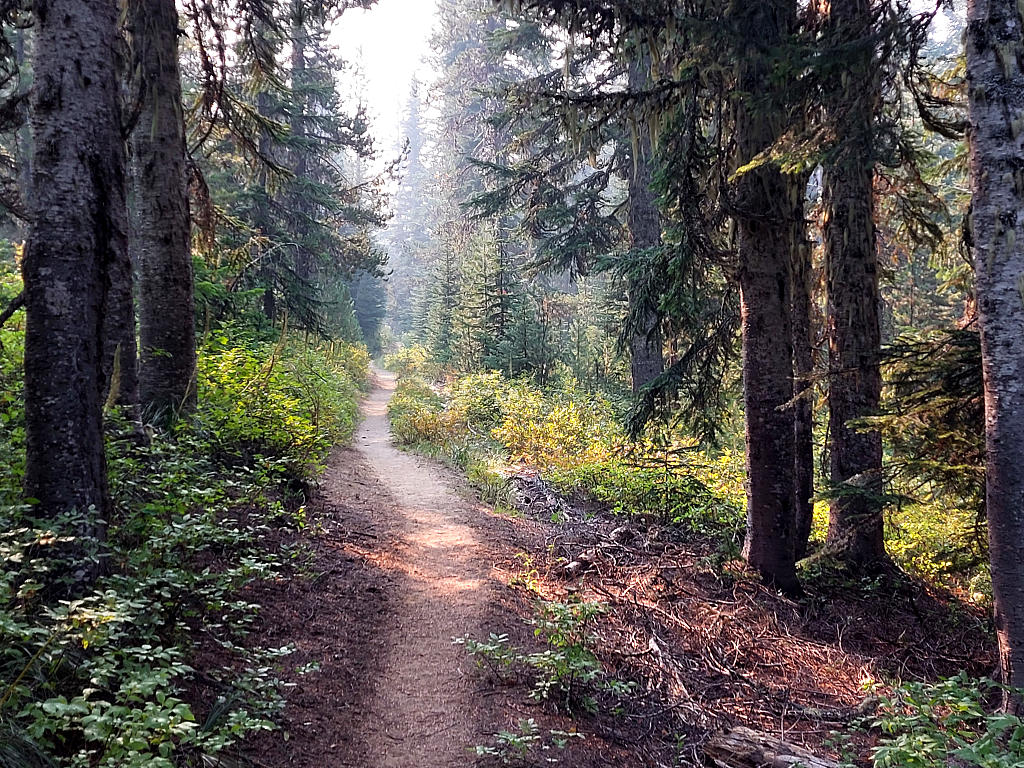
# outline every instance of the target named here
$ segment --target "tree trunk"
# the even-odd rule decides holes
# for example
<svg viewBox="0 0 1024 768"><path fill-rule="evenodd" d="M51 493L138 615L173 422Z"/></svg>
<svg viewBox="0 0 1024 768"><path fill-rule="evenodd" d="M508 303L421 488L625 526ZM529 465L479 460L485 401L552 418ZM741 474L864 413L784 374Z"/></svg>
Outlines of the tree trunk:
<svg viewBox="0 0 1024 768"><path fill-rule="evenodd" d="M177 42L178 18L174 0L130 0L128 7L133 56L141 87L141 112L131 137L133 198L131 249L139 270L141 364L139 385L143 406L149 413L166 414L189 410L196 402L196 354L190 213L189 209L186 148Z"/></svg>
<svg viewBox="0 0 1024 768"><path fill-rule="evenodd" d="M631 250L644 250L658 248L662 245L660 216L652 188L652 167L654 156L649 127L646 120L639 119L636 125L635 157L628 187L628 226ZM664 371L663 342L659 317L651 296L642 295L639 285L635 282L627 288L632 313L638 322L629 339L633 391L637 392ZM629 64L629 89L638 91L650 86L650 63L648 55L637 53Z"/></svg>
<svg viewBox="0 0 1024 768"><path fill-rule="evenodd" d="M103 369L107 392L106 401L125 407L137 422L139 415L140 397L133 268L129 246L117 253L111 253L107 271L106 305L104 312ZM141 424L136 424L141 431Z"/></svg>
<svg viewBox="0 0 1024 768"><path fill-rule="evenodd" d="M744 399L746 428L747 500L747 529L743 552L745 559L768 582L790 592L798 589L795 567L796 493L794 487L795 441L793 410L787 406L793 395L793 353L791 325L791 219L789 184L781 172L769 162L740 174L736 184L735 199L740 287ZM729 9L743 47L737 51L738 91L751 97L736 100L736 136L739 167L746 165L776 142L785 125L785 111L773 106L778 103L769 81L768 47L779 44L789 28L795 10L792 0L736 0Z"/></svg>
<svg viewBox="0 0 1024 768"><path fill-rule="evenodd" d="M789 184L791 227L790 251L792 262L792 319L794 394L796 398L793 410L795 437L795 461L794 474L796 521L795 555L798 560L806 556L813 520L814 472L814 448L813 437L814 421L812 373L813 369L813 336L811 318L812 296L811 273L811 248L807 237L804 204L808 177L803 173L791 179Z"/></svg>
<svg viewBox="0 0 1024 768"><path fill-rule="evenodd" d="M971 224L985 384L987 513L996 629L1003 682L1024 689L1024 474L1021 470L1024 453L1024 300L1021 289L1024 280L1024 149L1019 138L1024 117L1024 22L1016 0L972 0L968 3L967 48L970 166L973 198ZM1007 709L1024 715L1024 700L1018 695L1006 697Z"/></svg>
<svg viewBox="0 0 1024 768"><path fill-rule="evenodd" d="M103 439L103 403L106 384L103 368L104 313L108 306L108 269L123 260L127 245L124 143L122 139L118 74L114 54L117 36L117 5L107 0L38 0L34 6L34 91L31 104L34 156L30 201L32 222L23 270L27 313L25 348L26 461L24 495L38 500L39 513L51 517L74 510L81 516L80 535L102 540L109 509ZM88 582L101 571L100 561L91 557L73 575L78 582Z"/></svg>
<svg viewBox="0 0 1024 768"><path fill-rule="evenodd" d="M879 431L861 431L850 425L850 421L877 414L881 394L879 309L880 304L874 214L873 171L873 138L874 116L880 95L873 50L869 45L851 45L872 35L871 0L848 0L830 5L829 21L836 45L854 49L842 74L842 82L834 84L826 118L840 142L825 169L823 180L824 240L827 288L826 330L829 347L829 421L831 480L835 495L830 508L829 547L850 565L859 568L875 565L885 560L882 507L882 443Z"/></svg>

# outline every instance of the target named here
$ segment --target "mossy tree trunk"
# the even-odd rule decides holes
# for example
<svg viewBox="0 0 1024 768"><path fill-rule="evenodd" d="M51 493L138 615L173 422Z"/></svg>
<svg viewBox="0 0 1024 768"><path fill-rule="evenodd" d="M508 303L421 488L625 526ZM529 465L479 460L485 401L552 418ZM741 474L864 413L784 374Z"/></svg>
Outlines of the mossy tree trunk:
<svg viewBox="0 0 1024 768"><path fill-rule="evenodd" d="M808 178L806 174L798 174L789 180L791 228L792 320L794 391L793 413L795 434L794 481L796 520L796 558L800 559L806 555L813 519L814 471L814 392L812 379L814 342L811 315L813 303L811 246L808 239L804 205Z"/></svg>
<svg viewBox="0 0 1024 768"><path fill-rule="evenodd" d="M635 250L657 249L662 245L661 220L652 186L654 154L649 126L647 119L637 119L635 129L637 133L633 146L636 156L633 160L628 186L628 215L627 222L631 248ZM633 391L637 392L664 371L663 342L659 316L651 296L645 295L638 285L629 285L627 291L632 311L637 321L637 326L629 336L629 345ZM651 86L650 58L637 51L629 63L629 89L635 93Z"/></svg>
<svg viewBox="0 0 1024 768"><path fill-rule="evenodd" d="M880 357L879 282L874 215L874 117L881 94L872 40L874 16L870 0L846 0L830 4L828 22L833 42L848 58L841 74L831 85L824 117L839 141L824 169L823 184L825 265L827 286L826 331L829 348L829 374L828 385L830 474L835 496L830 506L829 547L850 565L861 569L885 561L882 503L882 443L879 431L864 431L851 422L878 413L881 390Z"/></svg>
<svg viewBox="0 0 1024 768"><path fill-rule="evenodd" d="M795 567L796 542L795 439L793 409L787 405L793 396L791 237L792 223L789 181L770 160L760 161L782 135L788 117L771 78L771 48L782 43L796 18L793 0L734 0L728 12L741 43L736 53L738 95L735 110L738 177L733 202L737 230L741 315L747 478L747 528L743 556L765 581L790 592L798 589ZM753 161L756 167L743 169Z"/></svg>

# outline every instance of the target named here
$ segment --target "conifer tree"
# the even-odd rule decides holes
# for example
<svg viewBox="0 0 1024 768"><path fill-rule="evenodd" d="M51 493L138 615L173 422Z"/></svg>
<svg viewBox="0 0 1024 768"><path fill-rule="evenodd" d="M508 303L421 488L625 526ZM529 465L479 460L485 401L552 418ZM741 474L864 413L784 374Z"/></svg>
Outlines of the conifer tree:
<svg viewBox="0 0 1024 768"><path fill-rule="evenodd" d="M173 0L131 0L128 5L128 23L139 111L130 139L131 151L130 174L132 193L130 250L139 275L140 360L139 384L141 404L150 414L171 413L189 409L196 401L195 369L196 352L191 241L191 220L188 195L188 165L178 48L179 19ZM122 360L122 387L126 366ZM134 347L134 321L131 334Z"/></svg>
<svg viewBox="0 0 1024 768"><path fill-rule="evenodd" d="M829 545L853 566L867 566L885 560L882 507L882 443L879 431L859 429L854 421L877 414L881 396L878 259L874 217L875 117L879 108L881 81L873 40L875 33L875 10L870 0L830 3L826 26L832 46L847 53L826 86L825 120L838 142L826 161L823 183L825 269L827 288L826 330L829 348L829 378L828 385L830 474L835 496L830 508Z"/></svg>
<svg viewBox="0 0 1024 768"><path fill-rule="evenodd" d="M972 203L970 223L981 335L985 396L987 512L995 619L1002 682L1019 689L1006 695L1006 709L1024 715L1024 703L1018 691L1024 687L1024 475L1020 470L1024 444L1024 309L1020 286L1024 273L1024 152L1019 137L1024 105L1024 23L1019 4L1005 0L973 0L968 6L967 43L967 68L970 121L969 133Z"/></svg>
<svg viewBox="0 0 1024 768"><path fill-rule="evenodd" d="M735 121L738 174L732 205L737 226L737 254L741 303L748 490L747 523L744 558L768 581L790 592L797 587L795 564L796 548L795 431L791 401L794 392L791 249L793 223L787 179L766 157L786 129L788 117L783 96L772 83L771 51L783 45L795 24L796 10L793 0L754 0L730 4L728 17L735 27L738 46L734 53L737 91L743 95L737 100Z"/></svg>
<svg viewBox="0 0 1024 768"><path fill-rule="evenodd" d="M25 348L26 440L25 496L36 500L40 515L55 517L74 512L80 536L102 538L109 508L103 440L103 408L107 385L103 370L104 340L111 263L127 259L127 217L125 199L125 162L118 68L113 53L118 35L116 6L97 0L59 0L34 6L34 87L31 105L34 151L29 202L32 221L23 269L27 315ZM100 561L89 560L74 577L86 581L103 568Z"/></svg>

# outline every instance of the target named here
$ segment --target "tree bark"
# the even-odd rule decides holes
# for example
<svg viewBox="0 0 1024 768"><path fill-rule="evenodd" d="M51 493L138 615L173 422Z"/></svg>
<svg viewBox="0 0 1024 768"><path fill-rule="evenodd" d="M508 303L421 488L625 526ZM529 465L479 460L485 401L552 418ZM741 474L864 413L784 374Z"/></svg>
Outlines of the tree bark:
<svg viewBox="0 0 1024 768"><path fill-rule="evenodd" d="M969 0L967 15L967 61L973 249L985 388L987 513L996 629L1003 682L1024 689L1024 474L1021 470L1024 459L1024 294L1024 149L1021 126L1024 121L1024 20L1016 0ZM1006 708L1024 715L1024 699L1018 694L1006 696Z"/></svg>
<svg viewBox="0 0 1024 768"><path fill-rule="evenodd" d="M132 251L139 270L140 339L141 353L139 386L143 407L151 414L167 414L190 410L196 403L196 348L194 324L194 288L191 255L191 222L188 197L187 156L177 41L178 18L174 0L129 0L128 9L133 55L140 81L141 111L131 137L132 157L131 171L133 188Z"/></svg>
<svg viewBox="0 0 1024 768"><path fill-rule="evenodd" d="M743 556L765 581L789 592L798 590L795 563L796 492L794 488L795 440L793 410L787 406L793 395L793 355L791 313L791 218L789 184L781 172L768 161L750 170L742 171L736 183L734 200L739 264L747 477L747 527ZM790 27L795 11L792 0L735 0L729 10L742 47L737 52L737 91L750 96L737 98L736 115L737 162L741 168L772 147L784 128L785 117L770 83L769 47L780 43Z"/></svg>
<svg viewBox="0 0 1024 768"><path fill-rule="evenodd" d="M662 244L660 216L652 187L652 167L654 156L649 127L646 120L637 120L634 162L628 185L628 226L631 250L644 250L658 248ZM659 317L651 297L643 295L635 281L627 290L632 313L639 322L629 339L633 391L637 392L664 371L663 342ZM650 86L650 62L646 55L637 53L629 64L629 87L631 91L639 91Z"/></svg>
<svg viewBox="0 0 1024 768"><path fill-rule="evenodd" d="M814 472L814 445L813 441L814 419L813 385L811 381L813 370L813 335L811 318L812 296L812 279L811 248L807 236L804 203L808 178L806 174L801 174L790 180L789 189L790 197L791 235L790 243L792 284L792 321L794 392L795 401L793 406L795 449L794 481L796 518L795 554L798 560L806 556L813 520Z"/></svg>
<svg viewBox="0 0 1024 768"><path fill-rule="evenodd" d="M829 21L835 43L851 50L841 81L833 84L825 117L840 141L825 169L823 180L824 242L827 288L826 330L829 348L829 444L831 480L836 495L830 507L829 547L852 567L864 568L886 560L882 503L882 444L880 432L858 430L850 421L877 414L881 395L879 307L880 303L874 218L873 143L874 116L880 96L874 52L864 41L871 35L873 18L870 0L848 0L830 4Z"/></svg>
<svg viewBox="0 0 1024 768"><path fill-rule="evenodd" d="M32 221L23 269L27 315L25 347L26 464L24 495L37 499L39 513L51 517L75 510L81 518L79 534L102 540L109 509L103 439L103 408L106 385L103 368L105 313L108 307L108 272L112 264L122 263L127 247L124 143L122 139L118 72L114 54L117 37L117 5L109 0L37 0L34 6L34 89L31 104L34 156L30 201ZM73 574L80 583L90 581L102 568L94 557Z"/></svg>

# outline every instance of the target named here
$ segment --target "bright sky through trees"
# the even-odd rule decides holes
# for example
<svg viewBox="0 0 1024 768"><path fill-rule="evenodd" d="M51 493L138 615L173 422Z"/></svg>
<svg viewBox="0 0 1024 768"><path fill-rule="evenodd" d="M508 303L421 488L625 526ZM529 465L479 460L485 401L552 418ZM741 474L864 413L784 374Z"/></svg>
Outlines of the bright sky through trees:
<svg viewBox="0 0 1024 768"><path fill-rule="evenodd" d="M436 8L434 0L382 0L370 11L350 10L345 13L333 36L343 57L357 65L365 77L365 98L374 121L373 129L380 148L388 150L401 141L399 125L414 73L429 68L423 61L429 50L429 39L434 26Z"/></svg>

